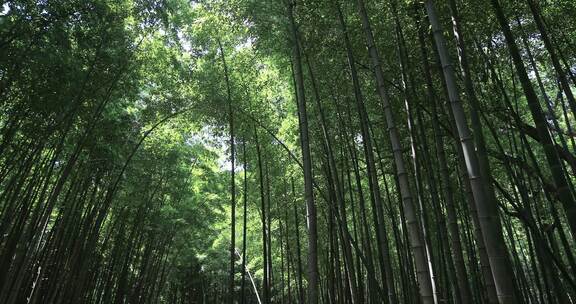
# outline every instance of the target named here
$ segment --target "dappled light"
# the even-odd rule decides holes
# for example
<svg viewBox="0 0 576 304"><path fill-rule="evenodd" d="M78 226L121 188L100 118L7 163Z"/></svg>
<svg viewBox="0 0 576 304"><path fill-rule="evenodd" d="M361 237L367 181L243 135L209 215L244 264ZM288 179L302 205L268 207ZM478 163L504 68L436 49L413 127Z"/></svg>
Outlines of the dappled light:
<svg viewBox="0 0 576 304"><path fill-rule="evenodd" d="M457 304L576 303L576 1L352 0L6 0L0 6L0 304L138 304L248 303Z"/></svg>

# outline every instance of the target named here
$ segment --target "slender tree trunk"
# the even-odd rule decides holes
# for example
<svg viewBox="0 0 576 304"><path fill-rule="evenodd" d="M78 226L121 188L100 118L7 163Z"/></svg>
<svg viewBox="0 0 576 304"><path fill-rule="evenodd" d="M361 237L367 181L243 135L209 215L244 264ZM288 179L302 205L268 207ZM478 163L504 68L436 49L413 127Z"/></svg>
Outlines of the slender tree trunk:
<svg viewBox="0 0 576 304"><path fill-rule="evenodd" d="M303 286L302 276L303 270L302 272L301 250L300 239L298 213L298 209L295 203L294 206L294 219L296 243L297 265L297 271L298 295L300 304L304 304L304 298L305 298ZM293 197L295 197L294 182L291 180L292 192Z"/></svg>
<svg viewBox="0 0 576 304"><path fill-rule="evenodd" d="M234 296L235 254L236 250L235 246L236 222L236 210L235 171L235 154L234 131L234 121L231 91L228 68L226 63L224 50L219 39L218 41L221 59L223 65L227 92L229 126L230 138L230 147L231 177L230 185L231 201L231 222L230 259L229 286L229 303L234 303Z"/></svg>
<svg viewBox="0 0 576 304"><path fill-rule="evenodd" d="M351 44L348 37L346 25L338 4L336 6L347 52L348 62L353 83L358 113L360 118L360 123L364 150L366 161L373 212L375 212L375 220L377 240L379 247L380 256L379 260L381 267L382 279L385 283L384 291L388 296L388 300L391 304L396 302L396 296L392 268L390 260L387 232L382 209L383 204L379 187L373 151L372 142L369 129L369 120L361 91L360 84L355 65Z"/></svg>
<svg viewBox="0 0 576 304"><path fill-rule="evenodd" d="M357 303L358 293L356 285L355 270L354 262L352 257L351 242L347 235L348 226L345 203L343 195L342 183L338 177L338 169L336 163L332 146L331 134L329 131L327 121L322 104L319 91L316 83L316 79L309 59L306 55L306 62L313 89L316 103L318 110L318 115L321 125L323 140L323 147L328 158L327 176L328 180L329 191L333 192L333 195L338 203L335 207L336 211L336 216L340 218L338 229L339 235L342 240L341 244L344 256L345 267L348 274L348 283L352 304Z"/></svg>
<svg viewBox="0 0 576 304"><path fill-rule="evenodd" d="M298 103L298 110L300 137L304 174L305 198L307 207L308 221L308 304L318 304L318 282L317 229L316 208L313 193L313 180L311 159L308 134L308 127L305 92L304 82L297 29L294 17L294 3L288 3L288 15L291 31L293 64L296 87L296 96Z"/></svg>
<svg viewBox="0 0 576 304"><path fill-rule="evenodd" d="M266 211L268 220L266 230L267 228L267 239L268 259L267 257L268 265L266 268L268 273L268 281L269 279L268 285L270 289L269 293L271 301L274 296L273 291L274 290L273 277L273 264L272 251L272 240L271 227L272 223L271 208L272 201L271 196L270 182L269 163L266 159L265 166L265 175L266 177L265 181L266 185L266 200L268 203L266 207Z"/></svg>
<svg viewBox="0 0 576 304"><path fill-rule="evenodd" d="M410 188L408 174L405 165L402 153L402 149L397 128L395 124L391 106L384 82L384 78L380 62L380 58L375 44L370 23L363 0L358 0L358 7L360 16L366 37L368 48L374 71L378 92L384 113L393 153L396 172L399 184L399 188L402 199L411 248L414 255L420 295L423 304L434 303L434 299L431 275L429 271L426 252L424 246L423 236L414 204L412 192Z"/></svg>
<svg viewBox="0 0 576 304"><path fill-rule="evenodd" d="M263 251L262 255L263 261L263 287L262 285L263 293L263 298L262 300L264 304L268 304L270 299L269 294L268 277L267 264L268 266L267 241L266 209L265 189L264 184L264 178L262 157L261 148L258 137L258 132L255 126L254 132L256 147L259 175L260 191L261 209L262 231L262 245Z"/></svg>
<svg viewBox="0 0 576 304"><path fill-rule="evenodd" d="M576 202L564 172L562 164L549 131L539 100L526 71L520 52L505 15L500 4L499 0L491 0L493 9L505 37L509 52L511 56L525 96L539 136L540 137L548 164L552 173L553 180L558 192L557 197L562 204L566 213L568 222L573 236L576 236Z"/></svg>
<svg viewBox="0 0 576 304"><path fill-rule="evenodd" d="M247 235L247 204L249 191L248 190L248 182L247 173L248 169L247 164L247 157L245 144L245 140L243 138L242 144L243 166L243 215L242 247L241 285L241 290L240 303L244 304L246 300L245 297L245 286L246 264Z"/></svg>
<svg viewBox="0 0 576 304"><path fill-rule="evenodd" d="M489 189L485 184L479 166L479 162L463 108L460 102L454 71L449 57L444 39L436 13L433 2L429 0L426 3L426 8L440 58L447 87L452 110L467 166L467 171L478 213L480 224L492 270L498 296L500 303L517 303L514 273L511 267L499 217L496 202L490 199L493 195L488 194Z"/></svg>

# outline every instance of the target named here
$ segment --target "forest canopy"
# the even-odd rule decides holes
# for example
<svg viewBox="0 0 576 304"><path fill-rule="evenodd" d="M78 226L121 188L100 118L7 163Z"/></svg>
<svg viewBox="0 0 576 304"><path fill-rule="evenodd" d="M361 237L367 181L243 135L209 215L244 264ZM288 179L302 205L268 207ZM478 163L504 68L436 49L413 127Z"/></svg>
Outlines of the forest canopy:
<svg viewBox="0 0 576 304"><path fill-rule="evenodd" d="M576 1L567 0L443 0L267 0L4 0L0 7L0 304L137 303L353 303L462 304L576 303Z"/></svg>

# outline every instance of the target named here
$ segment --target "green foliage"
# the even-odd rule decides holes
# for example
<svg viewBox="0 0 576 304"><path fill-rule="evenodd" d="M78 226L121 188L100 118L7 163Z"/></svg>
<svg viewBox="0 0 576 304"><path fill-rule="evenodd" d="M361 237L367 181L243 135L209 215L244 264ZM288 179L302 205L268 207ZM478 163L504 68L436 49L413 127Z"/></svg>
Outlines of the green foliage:
<svg viewBox="0 0 576 304"><path fill-rule="evenodd" d="M0 9L0 303L219 303L226 299L229 273L231 196L230 115L222 54L227 64L236 147L236 250L242 255L242 237L246 237L246 264L261 295L267 258L272 268L271 302L280 303L290 289L295 302L298 277L307 288L306 259L308 252L299 120L295 96L287 6L292 1L218 0L7 0ZM387 124L355 2L307 0L295 2L294 10L303 62L316 204L318 208L320 276L324 303L350 300L345 249L352 251L359 285L363 281L366 295L380 297L368 277L374 274L379 289L386 284L379 262L375 207L382 207L396 291L405 303L416 303L417 285L413 269L414 248L410 247ZM484 136L490 170L490 183L494 186L507 244L524 299L563 303L560 290L572 298L574 241L569 232L570 219L559 206L553 175L527 99L511 66L509 49L488 2L458 1L473 86L478 98L482 126L473 126L474 139ZM437 276L439 301L458 302L456 281L449 258L455 236L446 230L448 211L445 187L454 195L458 236L464 244L461 251L475 291L473 301L481 304L486 298L474 232L474 215L468 203L466 165L462 162L442 73L420 1L366 1L396 125L419 218L416 224L426 229L426 245ZM521 45L521 54L544 110L546 121L570 188L568 192L574 197L575 121L558 83L559 76L526 3L501 0L512 31ZM575 83L576 7L573 1L539 1L538 5L573 90ZM341 6L370 129L374 151L365 150L350 67L335 4ZM448 3L437 2L451 58L460 73L458 44L451 29L451 13ZM473 99L465 91L464 79L458 78L466 117L471 116ZM374 186L367 176L368 152L376 158L377 181ZM235 296L239 295L242 258L235 259ZM262 229L269 233L271 257L263 257ZM370 205L375 186L382 190L383 206ZM428 58L424 59L418 34L421 25ZM246 234L242 235L244 199L247 205ZM254 299L251 281L246 282L247 297ZM446 154L446 164L439 163L439 150ZM542 289L550 284L560 286L552 292ZM438 107L438 131L432 109ZM567 273L558 280L554 275L559 269ZM551 256L555 258L555 265L545 268ZM346 230L358 245L351 247ZM430 61L430 71L423 69L423 61ZM264 214L270 226L261 227ZM537 87L536 70L543 83ZM365 258L375 265L369 270Z"/></svg>

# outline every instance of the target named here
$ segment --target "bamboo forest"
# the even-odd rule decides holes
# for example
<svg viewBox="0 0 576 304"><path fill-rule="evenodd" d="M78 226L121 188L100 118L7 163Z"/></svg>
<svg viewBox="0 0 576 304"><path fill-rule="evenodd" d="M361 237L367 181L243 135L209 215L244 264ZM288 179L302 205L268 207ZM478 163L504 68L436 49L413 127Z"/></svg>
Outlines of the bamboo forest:
<svg viewBox="0 0 576 304"><path fill-rule="evenodd" d="M414 304L576 304L576 0L4 0L0 2L0 304L190 304L194 303L265 304L399 303Z"/></svg>

